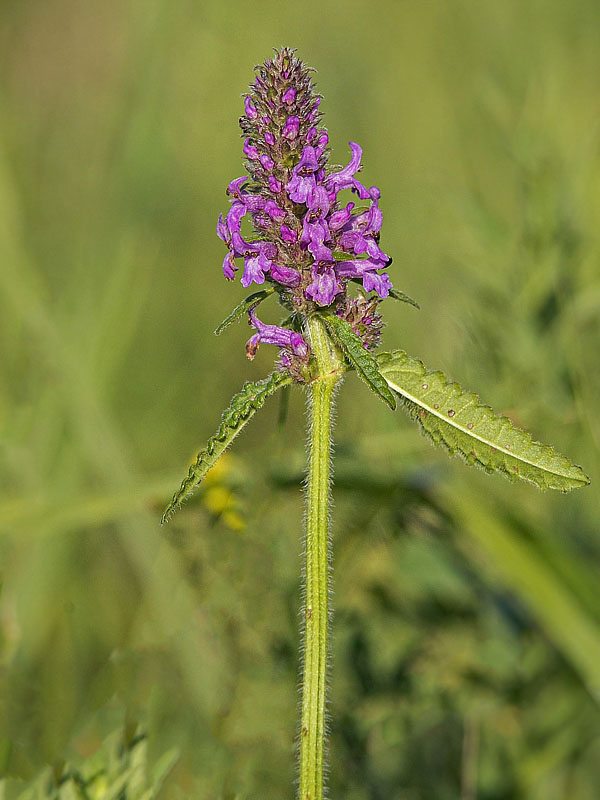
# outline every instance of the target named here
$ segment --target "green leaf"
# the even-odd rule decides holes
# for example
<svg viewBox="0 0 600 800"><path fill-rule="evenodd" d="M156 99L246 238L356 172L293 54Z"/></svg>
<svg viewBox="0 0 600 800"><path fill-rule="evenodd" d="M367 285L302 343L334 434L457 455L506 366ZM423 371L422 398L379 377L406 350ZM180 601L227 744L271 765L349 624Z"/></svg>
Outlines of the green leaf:
<svg viewBox="0 0 600 800"><path fill-rule="evenodd" d="M374 393L378 395L393 411L396 407L396 401L385 380L380 373L379 367L376 358L365 348L361 339L353 330L348 322L332 314L323 316L328 329L335 341L342 350L359 375Z"/></svg>
<svg viewBox="0 0 600 800"><path fill-rule="evenodd" d="M240 302L224 320L219 325L214 332L215 335L219 335L234 322L247 313L251 306L260 303L275 291L274 286L269 288L253 293Z"/></svg>
<svg viewBox="0 0 600 800"><path fill-rule="evenodd" d="M489 472L499 471L512 480L520 479L531 482L541 489L556 489L564 492L589 484L590 480L582 470L552 448L534 441L529 433L518 428L506 417L495 415L490 407L482 404L476 394L466 392L457 384L449 381L442 372L428 372L422 362L410 357L401 349L389 353L381 353L378 357L381 373L391 388L400 395L410 416L419 423L423 431L435 444L443 446L450 454L459 453L469 465L479 465Z"/></svg>
<svg viewBox="0 0 600 800"><path fill-rule="evenodd" d="M166 523L185 500L200 483L208 472L257 410L261 408L267 398L282 387L291 383L291 376L282 373L274 372L267 378L256 383L246 382L240 391L233 397L229 406L223 413L220 426L197 456L184 479L163 513L161 524Z"/></svg>
<svg viewBox="0 0 600 800"><path fill-rule="evenodd" d="M403 292L399 290L391 288L389 292L389 296L394 299L398 301L406 303L420 310L420 306L418 302Z"/></svg>

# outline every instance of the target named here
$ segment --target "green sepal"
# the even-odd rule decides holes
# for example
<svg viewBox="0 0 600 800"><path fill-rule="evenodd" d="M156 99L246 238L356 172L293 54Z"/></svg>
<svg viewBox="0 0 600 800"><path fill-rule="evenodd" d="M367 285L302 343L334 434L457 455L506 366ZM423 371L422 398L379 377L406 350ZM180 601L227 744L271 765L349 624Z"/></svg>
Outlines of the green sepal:
<svg viewBox="0 0 600 800"><path fill-rule="evenodd" d="M394 396L380 372L377 360L365 347L361 339L353 330L348 322L333 314L326 314L323 318L331 335L361 378L374 393L393 410L396 408L396 401Z"/></svg>
<svg viewBox="0 0 600 800"><path fill-rule="evenodd" d="M234 322L247 313L251 306L259 304L263 301L275 291L274 286L269 288L253 293L248 296L237 305L232 311L220 324L214 331L214 335L219 335Z"/></svg>
<svg viewBox="0 0 600 800"><path fill-rule="evenodd" d="M420 310L420 306L418 302L405 293L399 290L393 288L389 290L389 297L390 297L398 301L406 303Z"/></svg>
<svg viewBox="0 0 600 800"><path fill-rule="evenodd" d="M223 412L219 428L199 453L184 479L163 513L161 524L166 523L182 503L201 482L223 453L257 410L261 408L267 398L281 388L291 383L292 379L288 374L274 372L266 379L256 382L246 382L240 391L233 398L228 408Z"/></svg>
<svg viewBox="0 0 600 800"><path fill-rule="evenodd" d="M591 483L582 469L549 446L536 442L528 432L516 427L508 417L496 415L490 407L482 404L476 394L465 392L459 384L452 382L441 372L428 371L420 360L409 357L402 349L389 353L380 353L377 358L381 372L391 389L399 394L408 413L420 426L423 432L437 445L443 446L450 455L459 454L470 465L478 465L490 473L500 472L513 481L519 479L532 483L542 490L555 489L565 492Z"/></svg>

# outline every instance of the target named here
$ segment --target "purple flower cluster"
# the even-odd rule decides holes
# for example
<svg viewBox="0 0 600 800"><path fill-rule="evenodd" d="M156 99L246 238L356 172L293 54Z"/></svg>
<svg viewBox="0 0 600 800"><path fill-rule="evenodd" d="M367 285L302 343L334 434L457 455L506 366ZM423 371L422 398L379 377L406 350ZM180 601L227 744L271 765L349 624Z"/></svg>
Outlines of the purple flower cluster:
<svg viewBox="0 0 600 800"><path fill-rule="evenodd" d="M341 170L329 171L328 131L321 125L320 102L310 78L310 71L288 48L284 48L257 70L257 75L244 102L245 113L239 121L245 137L244 150L248 175L236 179L229 184L227 192L231 199L228 213L219 217L217 232L228 248L223 264L224 277L232 281L238 268L237 259L243 259L242 285L271 283L277 286L282 300L291 310L305 315L319 307L333 306L334 312L343 317L356 316L356 305L347 295L347 285L350 280L362 282L365 292L375 291L379 300L388 296L392 283L384 270L391 260L378 246L383 214L379 208L380 190L374 186L367 189L356 177L361 168L362 150L358 144L350 142L351 162ZM258 332L248 341L247 352L252 358L260 341L279 345L283 362L308 358L308 348L301 334L261 323L252 310L249 320ZM371 347L379 335L369 336L369 322L360 324L365 346ZM242 233L242 222L246 214L251 219L254 235L245 237ZM338 194L348 189L357 196L357 202L342 203ZM380 316L373 309L377 303L371 303L368 319L380 330Z"/></svg>

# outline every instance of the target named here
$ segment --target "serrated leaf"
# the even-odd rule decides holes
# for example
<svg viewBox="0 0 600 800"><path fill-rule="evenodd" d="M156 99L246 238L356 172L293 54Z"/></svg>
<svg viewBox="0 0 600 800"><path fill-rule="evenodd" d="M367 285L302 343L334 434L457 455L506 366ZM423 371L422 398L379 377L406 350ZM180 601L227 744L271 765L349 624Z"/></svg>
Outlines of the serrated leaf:
<svg viewBox="0 0 600 800"><path fill-rule="evenodd" d="M225 319L220 324L214 331L214 335L219 335L234 322L246 314L251 306L260 303L275 291L274 286L269 288L252 293L239 303Z"/></svg>
<svg viewBox="0 0 600 800"><path fill-rule="evenodd" d="M394 299L398 301L406 303L420 310L420 306L418 302L405 293L399 290L393 288L389 290L389 296Z"/></svg>
<svg viewBox="0 0 600 800"><path fill-rule="evenodd" d="M565 492L589 484L589 479L581 469L551 447L534 441L529 433L516 427L508 417L496 415L490 407L482 404L476 394L466 392L456 383L450 381L442 372L428 372L422 362L408 356L402 349L378 355L381 373L390 387L399 394L407 411L420 425L423 431L434 443L442 446L451 454L460 454L469 465L478 465L490 472L500 472L512 480L520 479L531 482L541 489L557 489Z"/></svg>
<svg viewBox="0 0 600 800"><path fill-rule="evenodd" d="M396 401L385 380L380 373L377 359L365 348L361 339L353 330L348 322L332 314L324 315L324 320L329 331L350 362L355 368L358 374L375 394L379 396L393 411L396 407Z"/></svg>
<svg viewBox="0 0 600 800"><path fill-rule="evenodd" d="M201 482L208 472L254 414L258 410L264 405L265 400L279 389L291 383L291 376L282 373L274 372L266 379L256 382L246 382L240 391L233 397L229 406L223 413L220 426L216 432L208 441L206 445L198 454L187 475L167 506L162 516L161 524L166 523L183 502Z"/></svg>

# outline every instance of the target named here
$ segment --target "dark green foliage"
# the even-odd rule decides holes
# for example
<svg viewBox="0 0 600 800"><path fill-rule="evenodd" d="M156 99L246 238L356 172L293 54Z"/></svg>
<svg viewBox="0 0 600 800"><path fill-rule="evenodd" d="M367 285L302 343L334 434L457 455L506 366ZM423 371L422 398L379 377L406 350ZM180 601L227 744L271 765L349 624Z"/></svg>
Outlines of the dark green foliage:
<svg viewBox="0 0 600 800"><path fill-rule="evenodd" d="M365 348L361 338L355 334L350 325L344 320L332 314L324 316L327 327L333 338L356 371L359 376L376 395L393 410L397 405L393 394L388 387L386 382L381 376L376 358Z"/></svg>

